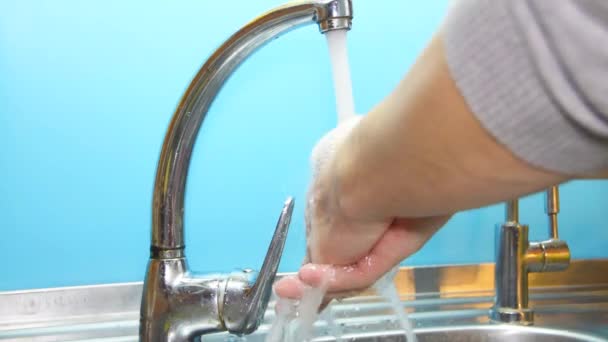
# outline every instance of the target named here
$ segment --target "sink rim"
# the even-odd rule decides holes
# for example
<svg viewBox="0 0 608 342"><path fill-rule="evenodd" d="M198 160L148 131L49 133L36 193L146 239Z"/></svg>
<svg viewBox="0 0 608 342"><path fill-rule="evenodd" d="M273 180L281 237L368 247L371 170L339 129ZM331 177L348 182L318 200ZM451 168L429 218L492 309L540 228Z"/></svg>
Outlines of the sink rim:
<svg viewBox="0 0 608 342"><path fill-rule="evenodd" d="M73 340L75 335L88 339L102 338L106 341L116 338L137 340L142 282L125 283L0 292L0 340L21 341L48 341L50 337L66 334ZM410 317L417 323L416 333L421 333L460 329L523 329L518 326L488 323L487 311L492 305L494 264L448 265L413 267L402 267L397 276L399 292ZM531 279L531 304L537 312L537 325L523 328L532 329L536 332L593 341L608 341L608 328L605 323L608 317L608 259L574 260L568 271L553 274L549 273ZM400 334L392 320L389 306L371 292L334 304L336 322L345 324L344 335L376 336ZM274 317L272 302L257 334L263 334ZM322 319L316 327L324 331ZM316 335L323 339L325 333Z"/></svg>
<svg viewBox="0 0 608 342"><path fill-rule="evenodd" d="M419 328L415 328L414 331L417 336L428 334L462 332L486 332L484 331L496 332L517 333L513 336L516 337L520 334L534 335L532 337L543 335L546 337L564 337L579 341L592 342L605 342L608 340L590 333L566 330L562 330L555 328L531 326L525 326L509 324L470 324L468 325L440 326ZM380 332L366 332L346 334L342 335L342 339L347 340L354 338L372 338L398 336L405 334L400 330L389 330ZM316 337L313 342L324 342L335 341L335 338L331 336Z"/></svg>

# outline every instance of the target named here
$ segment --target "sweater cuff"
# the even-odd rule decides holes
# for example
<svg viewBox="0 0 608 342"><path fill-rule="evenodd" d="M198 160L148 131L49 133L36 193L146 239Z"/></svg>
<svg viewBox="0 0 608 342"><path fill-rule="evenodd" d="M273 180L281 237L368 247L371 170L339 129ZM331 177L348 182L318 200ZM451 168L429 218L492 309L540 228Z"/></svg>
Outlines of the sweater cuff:
<svg viewBox="0 0 608 342"><path fill-rule="evenodd" d="M468 0L459 2L452 7L442 30L448 67L452 77L470 109L485 129L516 156L534 166L562 174L579 175L597 172L608 167L606 155L606 142L597 139L572 121L551 98L542 82L534 63L529 53L530 49L519 26L511 14L506 1L486 0Z"/></svg>

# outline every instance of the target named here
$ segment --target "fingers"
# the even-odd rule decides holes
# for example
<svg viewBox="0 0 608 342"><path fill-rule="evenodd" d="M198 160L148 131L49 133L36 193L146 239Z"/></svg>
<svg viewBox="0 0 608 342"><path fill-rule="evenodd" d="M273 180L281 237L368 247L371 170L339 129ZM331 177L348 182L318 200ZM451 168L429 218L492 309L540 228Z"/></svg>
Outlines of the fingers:
<svg viewBox="0 0 608 342"><path fill-rule="evenodd" d="M274 290L277 296L282 298L295 299L299 299L303 296L304 290L304 283L296 276L288 276L281 279L274 284Z"/></svg>
<svg viewBox="0 0 608 342"><path fill-rule="evenodd" d="M284 298L297 299L301 298L304 293L306 286L326 289L329 283L331 275L333 272L332 267L328 265L324 265L306 264L300 269L310 273L306 277L306 281L301 278L300 273L296 276L288 276L281 279L275 283L274 288L276 294L280 297Z"/></svg>
<svg viewBox="0 0 608 342"><path fill-rule="evenodd" d="M349 293L362 291L370 287L374 282L404 259L419 250L428 239L446 222L449 217L438 217L431 219L425 219L424 227L420 227L420 223L410 220L396 220L366 256L355 263L347 266L322 266L309 264L302 267L298 275L305 284L315 284L330 271L327 296L334 297L344 293Z"/></svg>
<svg viewBox="0 0 608 342"><path fill-rule="evenodd" d="M309 264L303 265L297 276L286 277L275 283L275 291L278 296L286 298L297 299L301 298L306 286L319 287L327 287L326 297L322 305L322 309L333 299L349 297L357 294L369 288L382 276L404 259L419 250L449 218L449 216L411 220L395 220L374 246L367 256L348 266L340 266Z"/></svg>
<svg viewBox="0 0 608 342"><path fill-rule="evenodd" d="M275 283L274 288L276 294L281 298L294 300L298 300L304 297L306 287L310 286L318 288L323 287L321 278L317 277L308 284L306 284L297 276L289 276L281 279ZM349 292L343 292L325 295L319 306L318 312L322 312L334 299L341 299L357 295L360 291L353 291Z"/></svg>

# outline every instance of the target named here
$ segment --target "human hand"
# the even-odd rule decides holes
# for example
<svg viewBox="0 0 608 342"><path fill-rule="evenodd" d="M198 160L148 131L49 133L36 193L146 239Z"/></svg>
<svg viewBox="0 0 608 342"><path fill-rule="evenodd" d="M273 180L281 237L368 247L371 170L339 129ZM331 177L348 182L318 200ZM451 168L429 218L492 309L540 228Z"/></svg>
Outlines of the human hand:
<svg viewBox="0 0 608 342"><path fill-rule="evenodd" d="M303 265L296 276L283 278L275 284L275 291L279 297L298 299L302 297L306 286L324 287L327 291L321 307L323 308L329 301L354 295L369 288L380 278L403 260L417 251L428 241L433 234L447 222L450 216L440 216L436 217L408 219L394 219L381 234L377 241L368 246L368 251L359 258L353 258L352 261L339 264L316 261L348 255L356 255L355 251L342 241L355 241L360 250L365 250L365 242L373 241L371 233L359 235L354 232L330 233L326 235L329 241L337 241L334 243L323 243L325 249L318 247L320 257L325 259L310 259L311 263Z"/></svg>
<svg viewBox="0 0 608 342"><path fill-rule="evenodd" d="M335 183L336 173L333 162L339 146L359 122L360 116L341 125L329 133L317 144L312 154L313 170L313 181L309 190L306 211L307 245L307 254L305 262L297 277L285 278L276 284L275 291L280 297L300 298L306 285L327 287L326 301L334 298L347 296L370 287L379 278L408 256L418 250L447 220L449 216L425 218L401 219L392 218L376 219L360 218L345 214L339 203L340 195Z"/></svg>

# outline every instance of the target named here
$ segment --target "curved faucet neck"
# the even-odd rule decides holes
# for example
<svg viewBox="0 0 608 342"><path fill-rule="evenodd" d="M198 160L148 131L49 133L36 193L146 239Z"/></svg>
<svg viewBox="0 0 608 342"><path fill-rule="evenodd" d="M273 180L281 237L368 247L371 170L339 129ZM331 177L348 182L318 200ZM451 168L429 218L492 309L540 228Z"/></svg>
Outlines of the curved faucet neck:
<svg viewBox="0 0 608 342"><path fill-rule="evenodd" d="M309 23L317 22L321 32L337 29L350 29L352 14L351 0L325 0L323 1L296 1L277 8L255 19L229 38L207 61L195 76L182 98L174 114L165 137L158 165L153 197L153 221L151 251L152 257L161 259L183 257L184 239L184 200L187 175L192 151L201 125L205 118L210 106L225 82L243 61L268 41L296 27Z"/></svg>
<svg viewBox="0 0 608 342"><path fill-rule="evenodd" d="M180 102L170 124L163 144L154 187L151 257L148 264L142 299L140 329L140 338L144 341L181 341L215 331L226 330L239 334L247 334L256 330L264 316L285 242L294 204L291 198L286 201L282 210L265 259L259 274L246 271L229 276L219 275L198 277L189 273L184 252L184 232L183 221L185 186L192 150L201 125L211 105L222 86L241 63L266 42L298 26L317 21L321 32L336 29L349 29L352 17L351 0L294 1L266 13L248 24L231 37L212 55L195 76Z"/></svg>

